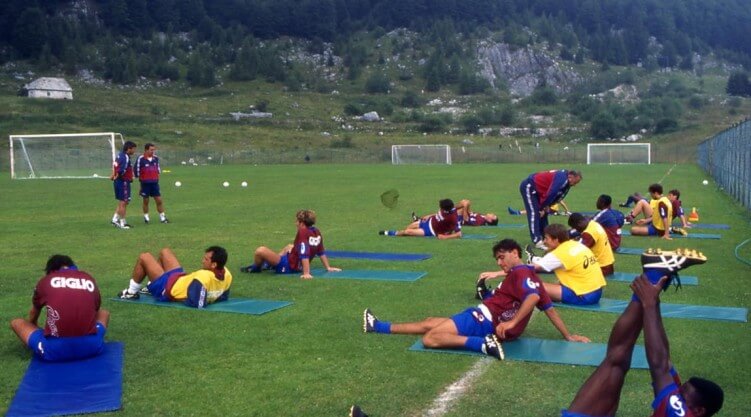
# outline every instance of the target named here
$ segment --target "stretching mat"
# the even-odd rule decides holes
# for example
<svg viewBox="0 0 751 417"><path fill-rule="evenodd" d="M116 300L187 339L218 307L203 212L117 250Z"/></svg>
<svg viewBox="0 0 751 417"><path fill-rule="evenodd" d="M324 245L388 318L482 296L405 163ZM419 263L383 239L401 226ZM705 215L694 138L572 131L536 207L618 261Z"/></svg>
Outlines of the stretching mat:
<svg viewBox="0 0 751 417"><path fill-rule="evenodd" d="M525 224L499 224L501 223L497 224L497 227L507 229L521 229L527 227L527 225Z"/></svg>
<svg viewBox="0 0 751 417"><path fill-rule="evenodd" d="M314 269L310 271L314 278L333 279L372 280L383 281L414 282L427 275L427 272L411 271L372 270L352 270L346 269L339 272L329 272L323 269Z"/></svg>
<svg viewBox="0 0 751 417"><path fill-rule="evenodd" d="M616 253L621 254L637 255L641 255L644 251L644 249L638 248L631 248L621 247L616 250Z"/></svg>
<svg viewBox="0 0 751 417"><path fill-rule="evenodd" d="M158 301L152 296L142 294L138 300L126 300L118 298L113 298L111 300L132 303L168 307L211 312L223 312L259 315L291 305L293 302L283 301L259 300L244 298L231 298L226 301L213 303L202 309L199 309L185 305L181 302L164 302Z"/></svg>
<svg viewBox="0 0 751 417"><path fill-rule="evenodd" d="M462 234L462 239L481 240L487 240L498 239L498 235L493 235L473 234Z"/></svg>
<svg viewBox="0 0 751 417"><path fill-rule="evenodd" d="M6 417L35 416L53 416L105 412L121 409L123 355L124 351L122 342L110 342L105 344L103 354L83 360L66 362L46 362L33 357L9 407Z"/></svg>
<svg viewBox="0 0 751 417"><path fill-rule="evenodd" d="M505 360L532 362L551 363L570 365L598 366L605 356L607 345L598 343L581 343L562 340L553 340L523 337L514 341L502 343L505 356ZM455 354L486 357L482 353L461 349L433 349L425 348L420 338L408 350L413 351ZM644 347L636 344L632 358L631 367L637 369L648 369Z"/></svg>
<svg viewBox="0 0 751 417"><path fill-rule="evenodd" d="M689 231L687 236L683 236L679 234L671 234L671 237L676 238L704 239L720 239L722 235L716 234L709 234L693 233ZM622 231L622 236L631 236L630 231Z"/></svg>
<svg viewBox="0 0 751 417"><path fill-rule="evenodd" d="M371 260L394 261L418 261L431 258L432 255L428 254L414 253L389 253L367 252L345 251L331 251L327 250L326 253L327 257L332 258L341 258L364 259Z"/></svg>
<svg viewBox="0 0 751 417"><path fill-rule="evenodd" d="M747 316L748 312L746 308L705 306L677 304L660 303L662 317L667 318L676 318L742 322L747 322ZM631 300L620 300L601 298L599 304L591 305L576 305L557 303L553 303L556 307L622 314Z"/></svg>
<svg viewBox="0 0 751 417"><path fill-rule="evenodd" d="M690 230L695 229L722 229L726 230L730 229L730 226L726 224L719 224L699 223L693 223L689 229L688 229L690 234ZM680 223L677 223L676 226L680 226Z"/></svg>
<svg viewBox="0 0 751 417"><path fill-rule="evenodd" d="M626 282L631 283L640 273L619 272L615 272L613 275L605 276L606 279L611 281ZM691 286L699 285L698 281L698 277L692 276L688 276L680 275L680 280L682 285L693 285Z"/></svg>

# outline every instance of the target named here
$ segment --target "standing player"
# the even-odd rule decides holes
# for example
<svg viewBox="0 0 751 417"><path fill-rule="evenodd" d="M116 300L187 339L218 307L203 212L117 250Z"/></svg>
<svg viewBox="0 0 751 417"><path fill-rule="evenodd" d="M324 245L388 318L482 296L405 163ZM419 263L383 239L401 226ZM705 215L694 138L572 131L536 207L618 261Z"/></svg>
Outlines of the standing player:
<svg viewBox="0 0 751 417"><path fill-rule="evenodd" d="M615 258L610 244L608 235L604 228L597 222L584 217L581 213L573 213L568 220L568 225L574 229L580 236L580 241L592 251L599 265L604 276L615 274L614 267Z"/></svg>
<svg viewBox="0 0 751 417"><path fill-rule="evenodd" d="M543 231L548 224L548 208L564 199L571 187L579 183L582 178L581 172L572 170L552 170L534 173L520 183L520 191L527 216L530 237L537 248L547 250L547 248L543 242Z"/></svg>
<svg viewBox="0 0 751 417"><path fill-rule="evenodd" d="M603 194L599 196L596 202L596 206L599 211L595 215L592 219L600 224L604 229L607 234L610 245L613 251L615 251L620 247L621 243L622 228L625 220L623 214L619 211L615 210L611 208L612 200L611 196Z"/></svg>
<svg viewBox="0 0 751 417"><path fill-rule="evenodd" d="M333 267L329 264L323 243L323 239L320 230L314 226L316 222L316 213L311 210L301 210L296 213L296 221L297 231L294 242L286 246L278 253L264 246L260 246L255 251L252 265L241 268L241 272L254 273L259 273L265 268L274 268L276 273L283 274L302 273L301 279L312 279L310 263L317 255L328 272L342 271L341 269Z"/></svg>
<svg viewBox="0 0 751 417"><path fill-rule="evenodd" d="M132 227L125 220L127 206L131 198L131 185L133 178L133 170L130 158L135 153L136 144L131 141L126 141L123 146L122 150L118 155L113 166L113 172L110 178L113 182L115 198L119 201L111 222L114 226L123 229L129 229Z"/></svg>
<svg viewBox="0 0 751 417"><path fill-rule="evenodd" d="M451 199L444 199L439 201L439 211L435 214L414 221L403 230L384 230L378 232L379 235L394 236L435 237L440 240L447 239L461 238L462 234L461 228L461 224L459 223L457 211Z"/></svg>
<svg viewBox="0 0 751 417"><path fill-rule="evenodd" d="M363 312L363 330L367 333L422 334L424 346L428 348L448 348L463 349L484 353L502 360L504 356L500 341L510 341L519 337L524 331L535 307L545 312L551 322L567 341L590 342L586 337L570 334L557 312L553 307L551 300L539 278L529 266L523 264L521 258L521 248L517 242L511 239L505 239L493 245L493 254L497 263L506 274L506 278L493 293L486 298L476 307L472 307L451 317L430 317L418 322L394 323L378 320L369 308Z"/></svg>
<svg viewBox="0 0 751 417"><path fill-rule="evenodd" d="M706 262L706 258L692 251L664 253L651 255L642 255L643 273L630 285L635 294L626 309L616 322L611 332L605 358L598 367L584 383L568 408L561 412L561 417L573 417L616 416L621 393L631 362L634 346L643 326L645 345L655 399L652 404L654 410L653 417L710 417L722 408L724 397L722 389L714 382L694 377L681 384L670 360L668 340L661 320L659 293L676 276L678 271L694 265Z"/></svg>
<svg viewBox="0 0 751 417"><path fill-rule="evenodd" d="M100 309L101 297L95 279L88 274L78 270L70 257L63 255L53 255L47 262L45 270L46 275L36 284L28 319L17 318L11 321L11 327L22 342L29 347L38 358L47 361L66 361L86 358L100 354L104 347L104 338L109 318L109 311ZM45 329L38 328L38 321L43 307L47 308Z"/></svg>
<svg viewBox="0 0 751 417"><path fill-rule="evenodd" d="M138 157L135 166L135 177L139 178L140 182L140 190L139 194L143 199L143 204L144 222L148 225L150 221L149 214L149 197L153 197L160 218L160 222L165 224L169 222L164 211L162 198L160 193L159 180L161 169L159 158L155 155L156 147L153 143L146 143L144 149L144 154Z"/></svg>

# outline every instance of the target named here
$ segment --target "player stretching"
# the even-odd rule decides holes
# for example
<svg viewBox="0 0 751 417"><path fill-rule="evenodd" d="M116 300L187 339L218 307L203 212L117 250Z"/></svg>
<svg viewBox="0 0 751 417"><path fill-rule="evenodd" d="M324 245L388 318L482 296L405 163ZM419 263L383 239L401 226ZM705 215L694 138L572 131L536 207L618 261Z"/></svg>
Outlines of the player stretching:
<svg viewBox="0 0 751 417"><path fill-rule="evenodd" d="M162 198L160 193L159 180L161 169L159 158L155 155L156 147L153 143L147 143L144 148L144 154L138 157L135 166L135 177L139 178L140 182L140 190L139 194L143 199L143 204L144 222L148 225L150 221L149 214L149 197L153 197L160 218L160 222L165 224L169 222L164 211Z"/></svg>
<svg viewBox="0 0 751 417"><path fill-rule="evenodd" d="M462 234L457 212L452 199L444 199L439 201L439 209L438 213L414 221L403 230L387 230L379 231L378 235L395 236L435 237L438 239L448 239L461 238Z"/></svg>
<svg viewBox="0 0 751 417"><path fill-rule="evenodd" d="M530 237L538 249L548 250L543 241L543 232L548 224L548 208L564 199L571 187L577 185L582 179L581 172L570 170L552 170L533 173L520 183L520 191L527 215Z"/></svg>
<svg viewBox="0 0 751 417"><path fill-rule="evenodd" d="M126 141L123 146L122 150L118 155L113 166L113 172L110 178L113 182L115 197L118 202L116 210L111 221L114 226L123 229L129 229L132 227L125 220L127 206L131 198L131 183L133 179L133 170L130 158L135 153L136 144L131 141Z"/></svg>

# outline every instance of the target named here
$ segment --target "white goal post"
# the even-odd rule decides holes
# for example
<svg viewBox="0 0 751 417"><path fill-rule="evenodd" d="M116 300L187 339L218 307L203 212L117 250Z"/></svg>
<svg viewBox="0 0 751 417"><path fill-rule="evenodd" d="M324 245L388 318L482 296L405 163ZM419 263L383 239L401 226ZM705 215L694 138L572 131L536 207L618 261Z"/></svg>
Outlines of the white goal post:
<svg viewBox="0 0 751 417"><path fill-rule="evenodd" d="M109 178L115 158L124 141L121 133L109 132L96 133L40 134L20 135L9 135L10 166L12 179L84 178Z"/></svg>
<svg viewBox="0 0 751 417"><path fill-rule="evenodd" d="M587 145L587 164L651 164L651 143L591 143Z"/></svg>
<svg viewBox="0 0 751 417"><path fill-rule="evenodd" d="M404 145L392 145L391 151L392 165L411 164L452 164L451 153L451 147L445 144L419 145L406 144Z"/></svg>

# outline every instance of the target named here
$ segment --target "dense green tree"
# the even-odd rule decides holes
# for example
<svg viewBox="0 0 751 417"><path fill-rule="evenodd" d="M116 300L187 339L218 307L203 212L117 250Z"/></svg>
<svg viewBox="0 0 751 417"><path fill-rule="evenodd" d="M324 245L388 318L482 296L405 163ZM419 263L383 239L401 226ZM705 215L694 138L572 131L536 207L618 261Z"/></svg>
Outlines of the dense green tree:
<svg viewBox="0 0 751 417"><path fill-rule="evenodd" d="M388 93L390 89L390 81L388 77L384 74L376 70L367 80L365 86L366 91L371 94L384 93Z"/></svg>
<svg viewBox="0 0 751 417"><path fill-rule="evenodd" d="M13 39L13 45L20 53L22 57L29 58L34 58L38 56L46 43L47 37L47 26L46 17L40 8L29 8L22 12L14 26Z"/></svg>
<svg viewBox="0 0 751 417"><path fill-rule="evenodd" d="M751 82L749 82L749 78L747 73L743 72L735 72L729 76L726 87L726 91L728 95L735 96L751 96Z"/></svg>

